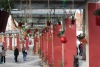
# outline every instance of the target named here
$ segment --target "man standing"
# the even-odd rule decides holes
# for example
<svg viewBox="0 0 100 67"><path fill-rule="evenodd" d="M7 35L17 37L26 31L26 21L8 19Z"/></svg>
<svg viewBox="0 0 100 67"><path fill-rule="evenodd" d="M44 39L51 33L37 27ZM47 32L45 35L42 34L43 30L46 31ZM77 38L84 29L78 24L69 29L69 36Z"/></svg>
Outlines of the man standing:
<svg viewBox="0 0 100 67"><path fill-rule="evenodd" d="M19 51L17 47L15 47L14 54L15 58L15 62L19 62L17 60L19 53Z"/></svg>

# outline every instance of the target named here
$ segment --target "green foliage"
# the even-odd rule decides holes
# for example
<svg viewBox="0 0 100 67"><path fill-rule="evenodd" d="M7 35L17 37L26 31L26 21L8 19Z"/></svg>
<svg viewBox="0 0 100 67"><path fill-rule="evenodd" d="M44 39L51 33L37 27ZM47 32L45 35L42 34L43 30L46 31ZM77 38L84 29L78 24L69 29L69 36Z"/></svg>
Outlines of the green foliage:
<svg viewBox="0 0 100 67"><path fill-rule="evenodd" d="M85 34L82 34L81 32L81 34L77 36L77 39L81 40L82 39L85 37Z"/></svg>
<svg viewBox="0 0 100 67"><path fill-rule="evenodd" d="M42 55L41 54L41 49L39 49L38 52L38 54Z"/></svg>
<svg viewBox="0 0 100 67"><path fill-rule="evenodd" d="M11 10L9 9L9 5L10 3L10 8L14 8L14 0L8 0L10 1L6 0L0 0L0 9L3 8L3 10L7 11Z"/></svg>
<svg viewBox="0 0 100 67"><path fill-rule="evenodd" d="M100 9L98 9L94 11L93 14L96 16L100 16Z"/></svg>
<svg viewBox="0 0 100 67"><path fill-rule="evenodd" d="M64 63L63 62L59 60L60 66L60 67L64 67Z"/></svg>
<svg viewBox="0 0 100 67"><path fill-rule="evenodd" d="M59 37L64 34L65 31L61 31L56 35Z"/></svg>

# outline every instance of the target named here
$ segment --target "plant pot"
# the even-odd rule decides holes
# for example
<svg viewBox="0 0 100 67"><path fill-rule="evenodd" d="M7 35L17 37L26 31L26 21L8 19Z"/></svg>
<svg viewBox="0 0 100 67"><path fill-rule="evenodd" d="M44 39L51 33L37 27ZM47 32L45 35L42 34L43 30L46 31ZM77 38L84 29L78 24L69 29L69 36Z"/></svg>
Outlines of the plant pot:
<svg viewBox="0 0 100 67"><path fill-rule="evenodd" d="M58 21L58 25L61 25L61 23L62 22Z"/></svg>
<svg viewBox="0 0 100 67"><path fill-rule="evenodd" d="M28 28L27 33L30 33L32 31L29 29Z"/></svg>
<svg viewBox="0 0 100 67"><path fill-rule="evenodd" d="M75 21L75 19L73 20L71 20L71 24L74 25Z"/></svg>
<svg viewBox="0 0 100 67"><path fill-rule="evenodd" d="M18 24L19 27L22 27L22 23L20 21Z"/></svg>
<svg viewBox="0 0 100 67"><path fill-rule="evenodd" d="M49 21L47 21L47 26L50 26L51 24L51 22Z"/></svg>
<svg viewBox="0 0 100 67"><path fill-rule="evenodd" d="M100 16L96 16L96 25L99 26L100 26Z"/></svg>
<svg viewBox="0 0 100 67"><path fill-rule="evenodd" d="M87 40L85 38L78 40L83 43L81 44L85 44L83 45L87 44Z"/></svg>

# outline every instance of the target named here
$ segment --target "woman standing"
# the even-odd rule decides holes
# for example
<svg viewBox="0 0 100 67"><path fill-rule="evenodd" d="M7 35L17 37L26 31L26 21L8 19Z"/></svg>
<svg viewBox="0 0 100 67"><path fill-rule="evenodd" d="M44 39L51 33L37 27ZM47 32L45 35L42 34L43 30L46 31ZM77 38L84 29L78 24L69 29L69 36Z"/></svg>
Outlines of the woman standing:
<svg viewBox="0 0 100 67"><path fill-rule="evenodd" d="M22 49L23 56L23 60L26 61L27 53L27 51L24 46Z"/></svg>
<svg viewBox="0 0 100 67"><path fill-rule="evenodd" d="M5 64L5 56L6 54L5 53L6 51L2 45L2 48L1 59L2 64L4 62Z"/></svg>

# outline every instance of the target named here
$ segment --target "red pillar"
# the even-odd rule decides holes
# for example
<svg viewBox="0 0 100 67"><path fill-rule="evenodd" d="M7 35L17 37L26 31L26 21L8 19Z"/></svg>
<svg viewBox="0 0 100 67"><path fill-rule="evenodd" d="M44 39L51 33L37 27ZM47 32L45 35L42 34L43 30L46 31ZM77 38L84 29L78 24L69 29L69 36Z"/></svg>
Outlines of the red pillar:
<svg viewBox="0 0 100 67"><path fill-rule="evenodd" d="M88 23L87 26L88 29L86 29L88 33L87 32L88 38L88 45L85 45L89 47L89 67L100 67L100 26L97 26L96 23L96 16L93 15L93 13L95 10L100 8L100 3L88 3L87 8L88 6L87 11L87 22L85 23ZM86 59L88 59L87 57Z"/></svg>
<svg viewBox="0 0 100 67"><path fill-rule="evenodd" d="M54 67L60 67L60 65L59 61L62 61L62 42L61 44L60 39L57 35L59 32L59 25L55 24L57 25L54 26L55 28L53 35L53 39L54 43L53 42L54 46Z"/></svg>
<svg viewBox="0 0 100 67"><path fill-rule="evenodd" d="M76 52L76 25L73 26L73 28L70 28L69 25L71 20L70 19L66 19L66 28L65 35L68 40L67 43L64 44L64 59L65 67L73 67L74 57L74 55L78 54Z"/></svg>
<svg viewBox="0 0 100 67"><path fill-rule="evenodd" d="M34 53L36 53L36 42L37 38L34 38Z"/></svg>
<svg viewBox="0 0 100 67"><path fill-rule="evenodd" d="M9 37L9 50L12 50L12 37Z"/></svg>
<svg viewBox="0 0 100 67"><path fill-rule="evenodd" d="M29 43L29 39L30 38L26 37L26 48L28 51L29 46L28 48Z"/></svg>
<svg viewBox="0 0 100 67"><path fill-rule="evenodd" d="M21 35L17 34L17 46L20 52L20 36Z"/></svg>
<svg viewBox="0 0 100 67"><path fill-rule="evenodd" d="M48 64L49 64L53 61L52 54L52 33L50 32L48 32Z"/></svg>
<svg viewBox="0 0 100 67"><path fill-rule="evenodd" d="M6 36L4 36L4 39L3 44L4 48L7 48Z"/></svg>
<svg viewBox="0 0 100 67"><path fill-rule="evenodd" d="M47 33L44 33L43 37L44 35L43 40L43 46L44 56L44 60L47 60Z"/></svg>

